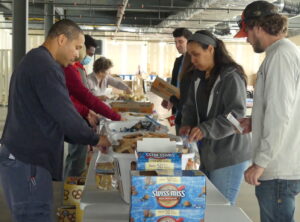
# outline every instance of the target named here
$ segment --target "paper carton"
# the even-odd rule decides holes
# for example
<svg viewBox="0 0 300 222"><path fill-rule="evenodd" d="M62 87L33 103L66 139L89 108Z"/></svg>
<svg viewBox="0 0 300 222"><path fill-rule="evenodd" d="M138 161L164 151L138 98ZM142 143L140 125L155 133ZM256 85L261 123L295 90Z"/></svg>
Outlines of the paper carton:
<svg viewBox="0 0 300 222"><path fill-rule="evenodd" d="M130 112L143 113L147 113L152 114L153 112L154 104L149 102L113 102L110 104L112 109L116 112Z"/></svg>
<svg viewBox="0 0 300 222"><path fill-rule="evenodd" d="M162 79L158 77L157 76L155 80L152 84L151 89L150 91L157 95L166 100L169 100L170 96L174 95L175 96L178 98L180 98L180 93L179 88L176 87L167 82Z"/></svg>
<svg viewBox="0 0 300 222"><path fill-rule="evenodd" d="M181 160L182 158L182 153L164 153L144 152L138 152L137 155L138 155L137 166L137 170L143 171L146 170L181 170L182 166Z"/></svg>

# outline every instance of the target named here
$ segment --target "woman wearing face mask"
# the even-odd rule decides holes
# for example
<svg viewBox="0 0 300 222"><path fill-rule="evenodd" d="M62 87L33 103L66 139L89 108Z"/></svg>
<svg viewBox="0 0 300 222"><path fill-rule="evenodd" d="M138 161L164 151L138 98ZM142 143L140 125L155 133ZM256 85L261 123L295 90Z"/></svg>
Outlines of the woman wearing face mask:
<svg viewBox="0 0 300 222"><path fill-rule="evenodd" d="M124 91L129 94L131 93L131 89L121 80L119 80L115 78L110 75L110 71L113 65L111 61L111 60L108 59L104 57L101 57L94 62L93 70L94 72L89 75L88 76L88 84L91 91L94 95L98 96L102 96L101 98L103 99L103 96L108 85L110 85L116 88Z"/></svg>
<svg viewBox="0 0 300 222"><path fill-rule="evenodd" d="M92 57L88 55L86 55L81 62L82 65L87 65L92 61Z"/></svg>
<svg viewBox="0 0 300 222"><path fill-rule="evenodd" d="M69 94L74 106L81 116L87 120L91 126L96 127L99 120L99 114L109 119L117 121L121 120L121 116L104 103L98 98L91 93L84 83L84 77L86 77L85 69L79 61L81 61L86 53L85 46L79 52L79 56L78 61L64 69L66 84ZM81 176L85 169L86 165L87 149L87 145L77 144L73 144L69 143L68 150L68 154L66 159L65 170L65 177L72 176Z"/></svg>
<svg viewBox="0 0 300 222"><path fill-rule="evenodd" d="M226 118L227 114L232 113L237 118L241 118L245 116L246 108L246 77L243 68L232 59L227 51L223 42L215 37L210 32L202 30L195 33L188 41L187 50L190 56L193 64L197 70L195 79L191 86L188 99L183 108L182 115L182 124L180 131L180 135L188 135L189 141L197 141L202 140L198 144L201 160L201 169L212 182L233 205L238 194L244 171L248 165L248 160L251 158L250 141L249 135L245 135L237 134L234 127Z"/></svg>

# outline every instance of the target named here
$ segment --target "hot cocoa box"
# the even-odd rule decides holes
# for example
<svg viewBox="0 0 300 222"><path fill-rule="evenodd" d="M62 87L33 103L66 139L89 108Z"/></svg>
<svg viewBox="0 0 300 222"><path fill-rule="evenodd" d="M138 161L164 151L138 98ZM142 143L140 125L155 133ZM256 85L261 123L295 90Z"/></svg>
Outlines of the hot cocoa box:
<svg viewBox="0 0 300 222"><path fill-rule="evenodd" d="M204 209L196 208L198 209L194 209L172 210L133 210L131 213L130 218L130 222L204 222Z"/></svg>
<svg viewBox="0 0 300 222"><path fill-rule="evenodd" d="M206 195L205 177L203 173L199 171L169 171L161 174L162 171L132 171L131 180L131 210L140 209L140 210L159 209L193 209L198 208L205 209Z"/></svg>

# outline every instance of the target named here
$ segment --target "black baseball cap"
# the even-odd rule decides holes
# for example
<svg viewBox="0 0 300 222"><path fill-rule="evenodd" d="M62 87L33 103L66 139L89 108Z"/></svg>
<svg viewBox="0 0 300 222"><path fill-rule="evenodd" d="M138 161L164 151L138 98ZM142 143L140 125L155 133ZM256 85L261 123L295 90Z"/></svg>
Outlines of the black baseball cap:
<svg viewBox="0 0 300 222"><path fill-rule="evenodd" d="M272 15L279 14L278 9L275 5L266 1L255 1L246 6L246 7L242 14L241 19L238 23L238 24L240 28L239 32L233 37L238 38L247 37L248 35L246 31L246 22L252 19L260 18Z"/></svg>

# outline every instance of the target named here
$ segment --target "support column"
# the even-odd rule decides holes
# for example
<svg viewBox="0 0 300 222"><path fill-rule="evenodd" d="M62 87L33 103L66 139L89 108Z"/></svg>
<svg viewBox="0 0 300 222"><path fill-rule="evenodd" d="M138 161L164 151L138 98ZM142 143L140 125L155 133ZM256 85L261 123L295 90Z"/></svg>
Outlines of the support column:
<svg viewBox="0 0 300 222"><path fill-rule="evenodd" d="M53 24L54 24L54 12L55 14L53 3L48 2L48 3L44 5L44 32L46 37L48 33L48 32Z"/></svg>
<svg viewBox="0 0 300 222"><path fill-rule="evenodd" d="M21 60L22 58L26 53L27 47L28 25L28 0L13 0L13 44L12 48L13 56L13 68L15 68Z"/></svg>

